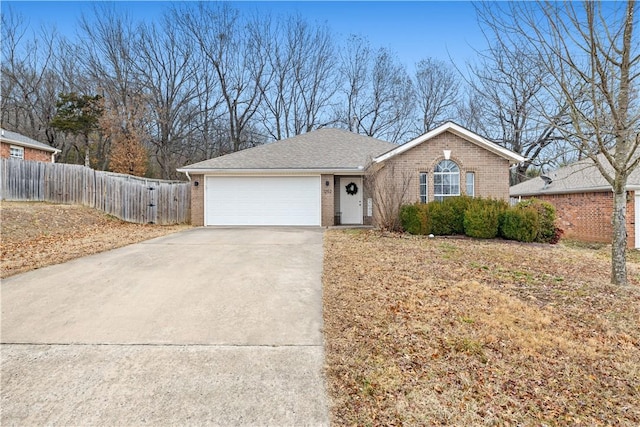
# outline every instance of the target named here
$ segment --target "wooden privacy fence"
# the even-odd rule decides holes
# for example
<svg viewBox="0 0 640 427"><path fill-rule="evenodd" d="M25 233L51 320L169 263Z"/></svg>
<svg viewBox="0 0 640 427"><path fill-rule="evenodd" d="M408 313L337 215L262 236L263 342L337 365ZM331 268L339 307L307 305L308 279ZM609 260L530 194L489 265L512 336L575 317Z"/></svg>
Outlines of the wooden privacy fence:
<svg viewBox="0 0 640 427"><path fill-rule="evenodd" d="M185 223L190 222L190 187L189 183L141 178L128 175L99 171L84 166L76 165L38 162L7 158L2 158L0 162L0 198L9 201L43 201L70 204L79 204L92 207L129 222L140 223L168 224Z"/></svg>

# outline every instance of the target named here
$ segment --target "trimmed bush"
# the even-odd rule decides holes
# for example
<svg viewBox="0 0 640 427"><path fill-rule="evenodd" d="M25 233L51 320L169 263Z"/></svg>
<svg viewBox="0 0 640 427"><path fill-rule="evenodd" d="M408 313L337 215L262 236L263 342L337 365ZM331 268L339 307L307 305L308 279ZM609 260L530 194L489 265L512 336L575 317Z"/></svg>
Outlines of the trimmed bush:
<svg viewBox="0 0 640 427"><path fill-rule="evenodd" d="M401 206L399 215L401 224L403 230L411 234L420 234L420 224L418 216L418 208L417 204L413 204L409 205L405 205Z"/></svg>
<svg viewBox="0 0 640 427"><path fill-rule="evenodd" d="M534 209L538 212L539 220L539 224L535 241L543 243L552 243L556 238L556 229L555 224L556 214L555 207L550 203L534 198L520 202L516 207L525 208L530 208Z"/></svg>
<svg viewBox="0 0 640 427"><path fill-rule="evenodd" d="M468 196L457 196L455 197L447 197L441 202L449 209L452 220L451 225L451 234L457 234L461 235L465 233L464 221L465 213L469 208L473 204L474 200L481 200L479 199L474 199Z"/></svg>
<svg viewBox="0 0 640 427"><path fill-rule="evenodd" d="M455 234L454 231L455 214L451 204L443 202L434 201L434 202L429 203L429 208L428 213L431 226L431 233L435 235L450 235Z"/></svg>
<svg viewBox="0 0 640 427"><path fill-rule="evenodd" d="M416 203L409 205L403 205L400 210L400 219L403 230L411 234L418 235L425 235L430 233L429 218L428 214L429 206L426 204Z"/></svg>
<svg viewBox="0 0 640 427"><path fill-rule="evenodd" d="M507 208L506 202L476 199L466 211L464 215L464 226L465 234L470 237L487 239L494 238L498 235L501 217Z"/></svg>
<svg viewBox="0 0 640 427"><path fill-rule="evenodd" d="M534 242L538 233L539 223L539 214L535 208L527 207L516 207L506 210L502 216L501 227L501 234L504 238L524 242Z"/></svg>
<svg viewBox="0 0 640 427"><path fill-rule="evenodd" d="M420 204L419 202L418 207L418 218L419 216L421 234L426 235L431 234L431 222L429 212L430 208L430 204Z"/></svg>

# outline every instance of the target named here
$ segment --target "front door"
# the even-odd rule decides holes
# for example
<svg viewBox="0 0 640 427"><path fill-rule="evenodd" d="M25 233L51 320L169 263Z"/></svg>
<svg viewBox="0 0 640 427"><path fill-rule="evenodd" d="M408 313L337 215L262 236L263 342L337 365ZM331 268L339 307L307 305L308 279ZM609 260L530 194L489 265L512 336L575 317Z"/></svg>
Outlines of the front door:
<svg viewBox="0 0 640 427"><path fill-rule="evenodd" d="M343 224L363 224L363 195L362 177L340 177L340 200L341 222Z"/></svg>

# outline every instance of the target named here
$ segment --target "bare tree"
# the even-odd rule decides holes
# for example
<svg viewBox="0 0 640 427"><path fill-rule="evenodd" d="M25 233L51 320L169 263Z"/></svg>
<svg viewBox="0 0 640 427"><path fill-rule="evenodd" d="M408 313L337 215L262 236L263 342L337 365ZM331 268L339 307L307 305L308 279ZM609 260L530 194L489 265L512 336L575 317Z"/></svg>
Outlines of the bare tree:
<svg viewBox="0 0 640 427"><path fill-rule="evenodd" d="M97 92L103 94L105 98L113 98L119 105L126 106L128 97L133 93L140 92L140 87L137 81L135 63L138 59L138 54L136 42L138 31L136 26L129 15L115 8L114 4L95 4L93 11L96 19L89 19L83 15L79 25L81 31L80 44L83 50L83 61L84 71L89 77Z"/></svg>
<svg viewBox="0 0 640 427"><path fill-rule="evenodd" d="M371 52L368 41L361 36L351 35L342 49L340 49L339 60L339 73L344 85L341 90L345 97L345 106L337 112L338 120L342 121L350 132L358 132L357 114L357 110L366 91L369 66L371 59Z"/></svg>
<svg viewBox="0 0 640 427"><path fill-rule="evenodd" d="M1 75L0 120L2 127L22 133L37 140L44 140L56 147L56 142L49 122L55 113L55 106L58 94L63 88L54 66L56 53L60 39L54 28L42 28L39 33L28 34L27 23L22 16L15 14L10 7L1 14L2 58L0 68Z"/></svg>
<svg viewBox="0 0 640 427"><path fill-rule="evenodd" d="M209 61L214 72L224 105L224 115L227 123L228 139L231 143L231 150L236 151L254 144L250 130L250 124L262 99L261 82L264 77L266 65L266 58L263 52L265 40L253 37L261 26L259 17L248 23L242 22L238 13L227 4L212 5L200 2L197 6L173 11L173 17L187 32L192 42L196 44L205 58Z"/></svg>
<svg viewBox="0 0 640 427"><path fill-rule="evenodd" d="M419 129L419 133L425 133L452 118L456 112L455 108L459 100L460 83L455 71L448 66L445 62L432 58L428 58L417 62L414 80L414 85L416 92L416 102L421 118L421 125Z"/></svg>
<svg viewBox="0 0 640 427"><path fill-rule="evenodd" d="M342 91L346 99L345 107L337 112L338 120L351 131L396 142L403 140L411 133L414 119L415 98L413 85L405 67L397 62L392 53L383 47L372 53L367 40L353 35L348 41L344 53L340 58L340 77L345 85Z"/></svg>
<svg viewBox="0 0 640 427"><path fill-rule="evenodd" d="M384 230L393 231L401 231L400 210L402 205L413 202L410 199L411 191L415 186L415 180L414 175L409 173L405 170L401 171L397 170L394 163L388 164L382 164L372 163L365 169L366 173L364 181L365 185L365 191L373 201L373 213L377 226Z"/></svg>
<svg viewBox="0 0 640 427"><path fill-rule="evenodd" d="M582 3L564 2L509 3L502 9L491 12L497 27L501 28L503 35L527 44L542 61L553 84L548 87L548 94L553 97L558 105L566 105L570 124L564 126L555 124L555 130L579 149L582 154L592 160L613 190L613 205L612 284L627 284L626 254L627 240L626 225L627 181L630 174L639 165L640 157L640 39L636 30L638 22L636 1L629 1L616 3L603 3L586 1ZM553 116L547 118L551 124Z"/></svg>
<svg viewBox="0 0 640 427"><path fill-rule="evenodd" d="M200 71L194 57L196 48L189 42L173 19L165 14L159 27L155 24L141 25L138 30L137 49L140 58L135 63L136 77L145 93L148 104L147 108L151 118L150 145L153 149L154 157L160 168L161 176L165 179L176 178L176 169L185 159L183 142L191 138L192 122L197 112L192 104L197 95L194 76Z"/></svg>
<svg viewBox="0 0 640 427"><path fill-rule="evenodd" d="M101 95L107 108L122 112L132 110L131 102L144 94L142 85L138 79L136 63L139 59L139 54L136 44L138 30L130 16L119 10L112 4L95 4L93 11L96 19L89 19L84 15L80 21L81 38L78 47L82 52L82 64L83 70L91 85L90 92ZM96 166L100 169L107 169L109 158L109 139L101 138L98 142L99 162Z"/></svg>
<svg viewBox="0 0 640 427"><path fill-rule="evenodd" d="M307 132L326 124L333 95L337 92L334 69L335 63L335 50L329 29L325 26L312 26L300 17L296 16L285 20L283 25L276 23L274 28L266 34L255 34L271 41L265 44L265 53L268 57L268 77L260 83L264 98L260 111L262 122L269 135L275 139L281 139ZM263 24L269 22L268 18L262 17Z"/></svg>
<svg viewBox="0 0 640 427"><path fill-rule="evenodd" d="M511 184L516 184L525 180L527 171L533 166L539 170L548 165L555 165L555 160L568 148L563 145L564 139L556 129L568 122L566 104L558 104L556 99L547 94L547 88L553 84L541 57L530 52L526 52L515 46L509 46L506 41L502 40L489 47L485 52L479 52L479 64L468 66L471 76L467 81L469 86L474 92L474 101L480 118L473 129L489 137L498 143L523 156L527 159L512 170ZM494 26L486 10L479 13L486 24L495 34L499 34L499 29Z"/></svg>

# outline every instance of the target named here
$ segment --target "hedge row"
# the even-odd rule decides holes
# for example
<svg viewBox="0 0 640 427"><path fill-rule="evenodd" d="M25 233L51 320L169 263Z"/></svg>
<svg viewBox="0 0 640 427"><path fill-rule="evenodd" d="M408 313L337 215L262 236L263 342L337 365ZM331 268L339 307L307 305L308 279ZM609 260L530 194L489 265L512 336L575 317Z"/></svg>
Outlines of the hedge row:
<svg viewBox="0 0 640 427"><path fill-rule="evenodd" d="M441 202L419 203L401 206L400 219L404 230L412 234L421 235L458 235L462 234L476 238L493 238L498 237L525 242L557 243L562 231L555 227L555 209L551 204L535 199L524 201L511 208L505 201L461 196L457 197L446 198Z"/></svg>

